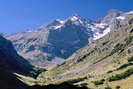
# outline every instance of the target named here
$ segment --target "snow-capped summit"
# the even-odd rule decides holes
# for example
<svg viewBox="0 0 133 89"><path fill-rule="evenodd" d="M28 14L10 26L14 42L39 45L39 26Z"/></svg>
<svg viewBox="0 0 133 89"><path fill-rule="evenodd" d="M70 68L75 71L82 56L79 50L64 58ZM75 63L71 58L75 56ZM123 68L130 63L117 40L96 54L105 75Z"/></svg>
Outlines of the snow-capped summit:
<svg viewBox="0 0 133 89"><path fill-rule="evenodd" d="M115 17L120 20L125 20L126 19L125 16L117 16L119 17Z"/></svg>

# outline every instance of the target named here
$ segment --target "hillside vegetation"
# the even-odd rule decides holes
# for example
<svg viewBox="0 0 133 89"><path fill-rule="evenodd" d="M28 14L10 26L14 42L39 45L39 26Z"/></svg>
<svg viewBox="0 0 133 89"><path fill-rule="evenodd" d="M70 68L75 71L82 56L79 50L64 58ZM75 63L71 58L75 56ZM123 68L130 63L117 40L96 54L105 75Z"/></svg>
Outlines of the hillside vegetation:
<svg viewBox="0 0 133 89"><path fill-rule="evenodd" d="M133 30L132 32L133 26L132 22L131 22L133 17L132 16L128 18L128 20L124 22L125 26L124 24L123 26L123 22L117 25L121 27L115 28L113 28L111 32L107 35L100 39L95 41L94 42L79 50L75 53L68 59L63 63L51 69L46 72L42 73L37 79L42 81L39 83L46 84L53 84L60 83L66 81L70 82L68 83L77 84L83 86L88 86L89 88L96 89L131 89L133 88L132 83L133 75L132 77L133 71L132 59L133 55ZM120 85L123 84L125 83L129 86L124 85Z"/></svg>

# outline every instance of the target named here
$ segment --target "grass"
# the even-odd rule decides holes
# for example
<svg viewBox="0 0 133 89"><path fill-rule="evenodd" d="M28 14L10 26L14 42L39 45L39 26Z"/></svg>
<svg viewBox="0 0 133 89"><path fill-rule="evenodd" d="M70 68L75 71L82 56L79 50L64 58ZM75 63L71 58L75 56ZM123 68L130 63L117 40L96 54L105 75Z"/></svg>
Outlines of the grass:
<svg viewBox="0 0 133 89"><path fill-rule="evenodd" d="M37 78L40 73L47 71L46 69L37 67L34 67L34 71L31 71L30 74L32 77Z"/></svg>
<svg viewBox="0 0 133 89"><path fill-rule="evenodd" d="M128 63L126 64L121 65L120 67L114 70L110 70L106 73L111 73L115 71L121 70L128 67L133 65L133 63L130 62L133 62L133 57L129 57L131 58L128 58Z"/></svg>
<svg viewBox="0 0 133 89"><path fill-rule="evenodd" d="M120 89L120 86L116 86L116 89Z"/></svg>
<svg viewBox="0 0 133 89"><path fill-rule="evenodd" d="M74 79L66 81L67 82L70 84L72 84L85 80L83 79L88 79L85 77L83 78Z"/></svg>
<svg viewBox="0 0 133 89"><path fill-rule="evenodd" d="M133 63L127 63L129 64L124 64L122 65L118 68L115 70L119 70L129 67L127 66L132 66L133 64Z"/></svg>
<svg viewBox="0 0 133 89"><path fill-rule="evenodd" d="M116 44L114 48L109 55L110 56L119 51L122 52L126 46L127 45L123 44L117 43L119 44Z"/></svg>
<svg viewBox="0 0 133 89"><path fill-rule="evenodd" d="M105 89L113 89L110 87L105 87Z"/></svg>
<svg viewBox="0 0 133 89"><path fill-rule="evenodd" d="M87 86L89 84L85 83L81 83L83 84L80 84L80 86Z"/></svg>
<svg viewBox="0 0 133 89"><path fill-rule="evenodd" d="M111 56L117 52L121 51L120 52L120 53L125 50L124 49L126 46L126 44L122 44L118 43L119 44L116 44L112 51L104 57L96 62L93 64L95 64L103 60L104 59L105 59L110 56Z"/></svg>
<svg viewBox="0 0 133 89"><path fill-rule="evenodd" d="M109 83L110 82L118 80L124 79L128 77L133 74L133 69L129 69L123 73L114 75L114 76L108 78Z"/></svg>
<svg viewBox="0 0 133 89"><path fill-rule="evenodd" d="M125 47L127 47L133 40L133 36L130 36L125 39L125 44L121 44L119 43L115 45L115 46L109 55L107 55L107 57L112 55L117 52L121 53L122 52L124 51Z"/></svg>
<svg viewBox="0 0 133 89"><path fill-rule="evenodd" d="M100 85L104 84L105 79L102 79L98 81L94 81L92 82L96 85Z"/></svg>
<svg viewBox="0 0 133 89"><path fill-rule="evenodd" d="M106 73L112 73L114 71L112 70L111 70Z"/></svg>
<svg viewBox="0 0 133 89"><path fill-rule="evenodd" d="M125 39L126 43L126 45L129 45L133 40L133 36L129 36L129 37Z"/></svg>

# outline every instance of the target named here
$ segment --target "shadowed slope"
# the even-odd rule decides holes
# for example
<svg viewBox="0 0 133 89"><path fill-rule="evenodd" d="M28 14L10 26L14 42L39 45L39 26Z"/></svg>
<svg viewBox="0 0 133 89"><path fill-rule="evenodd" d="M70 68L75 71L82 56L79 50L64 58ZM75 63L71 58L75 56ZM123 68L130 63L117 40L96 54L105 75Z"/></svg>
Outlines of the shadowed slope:
<svg viewBox="0 0 133 89"><path fill-rule="evenodd" d="M27 61L22 57L18 55L11 42L10 41L5 39L4 37L0 36L0 64L4 65L7 69L11 71L20 73L24 74L28 74L29 72L30 71L31 71L33 66Z"/></svg>
<svg viewBox="0 0 133 89"><path fill-rule="evenodd" d="M51 84L51 85L44 86L40 86L36 85L31 87L30 89L88 89L88 88L84 86L85 87L81 87L74 85L72 85L66 82L56 85Z"/></svg>

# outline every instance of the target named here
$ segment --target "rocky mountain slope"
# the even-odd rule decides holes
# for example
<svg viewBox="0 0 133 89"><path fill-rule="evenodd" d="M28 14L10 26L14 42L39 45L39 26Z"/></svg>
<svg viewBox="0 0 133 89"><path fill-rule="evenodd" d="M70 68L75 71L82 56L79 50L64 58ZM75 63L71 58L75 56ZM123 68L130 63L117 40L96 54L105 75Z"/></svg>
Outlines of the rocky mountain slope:
<svg viewBox="0 0 133 89"><path fill-rule="evenodd" d="M69 83L85 85L93 89L119 89L132 89L132 82L131 82L133 78L132 73L133 75L133 66L132 62L129 62L129 59L132 60L133 52L133 13L132 11L130 12L122 13L120 16L112 17L109 22L111 23L109 27L110 27L110 32L101 38L93 41L85 47L77 51L63 63L51 69L46 72L41 74L38 78L38 80L49 83L55 83L65 81L69 81ZM120 84L126 84L130 86L122 85ZM102 82L101 86L98 82Z"/></svg>
<svg viewBox="0 0 133 89"><path fill-rule="evenodd" d="M14 73L18 73L26 75L29 75L29 72L33 70L32 67L33 66L22 57L18 55L12 44L9 40L7 40L2 36L0 34L0 85L1 89L26 89L28 86L18 79L18 75L17 77Z"/></svg>
<svg viewBox="0 0 133 89"><path fill-rule="evenodd" d="M31 76L28 74L32 72L36 72L33 68L33 66L29 64L30 63L25 60L25 59L18 55L12 44L9 40L7 40L2 36L0 34L0 85L1 89L63 89L61 88L66 89L70 88L73 89L88 89L85 87L79 87L75 85L71 85L67 83L58 84L54 85L40 86L39 85L31 86L26 83L26 81L30 81L32 81L28 79L28 78L27 76L27 80L24 80L24 76L22 74Z"/></svg>
<svg viewBox="0 0 133 89"><path fill-rule="evenodd" d="M89 42L88 38L90 38L92 33L89 29L88 31L84 25L89 21L77 16L73 16L63 21L59 20L56 20L51 23L52 24L45 25L38 28L34 30L29 30L27 31L14 34L8 37L7 38L11 40L16 48L18 50L19 54L28 59L31 63L36 64L42 66L44 66L49 63L49 61L53 60L54 58L54 62L62 61L60 60L68 57L78 49L84 46ZM84 21L86 22L83 22ZM88 35L89 34L91 35Z"/></svg>
<svg viewBox="0 0 133 89"><path fill-rule="evenodd" d="M19 77L17 76L10 71L8 70L10 69L5 69L5 67L2 67L6 65L1 65L0 63L1 68L0 66L0 83L1 89L28 89L28 85L25 84L17 78Z"/></svg>
<svg viewBox="0 0 133 89"><path fill-rule="evenodd" d="M66 59L79 49L85 46L89 43L90 43L94 40L96 40L104 36L109 33L111 28L112 28L112 24L116 24L121 20L123 20L122 15L125 15L121 12L116 10L113 10L109 12L108 13L102 20L98 22L91 20L87 18L84 18L76 14L67 18L68 19L60 20L58 19L49 24L40 26L39 28L34 29L25 31L10 35L6 38L12 41L16 49L20 55L27 59L30 63L41 66L46 66L50 63L54 64L59 63L63 61L62 59ZM117 19L113 19L116 18L117 16Z"/></svg>
<svg viewBox="0 0 133 89"><path fill-rule="evenodd" d="M2 66L2 67L11 71L16 72L22 73L25 74L30 72L28 71L31 71L33 66L26 60L22 57L18 55L12 44L9 40L7 40L3 37L0 35L0 63Z"/></svg>

